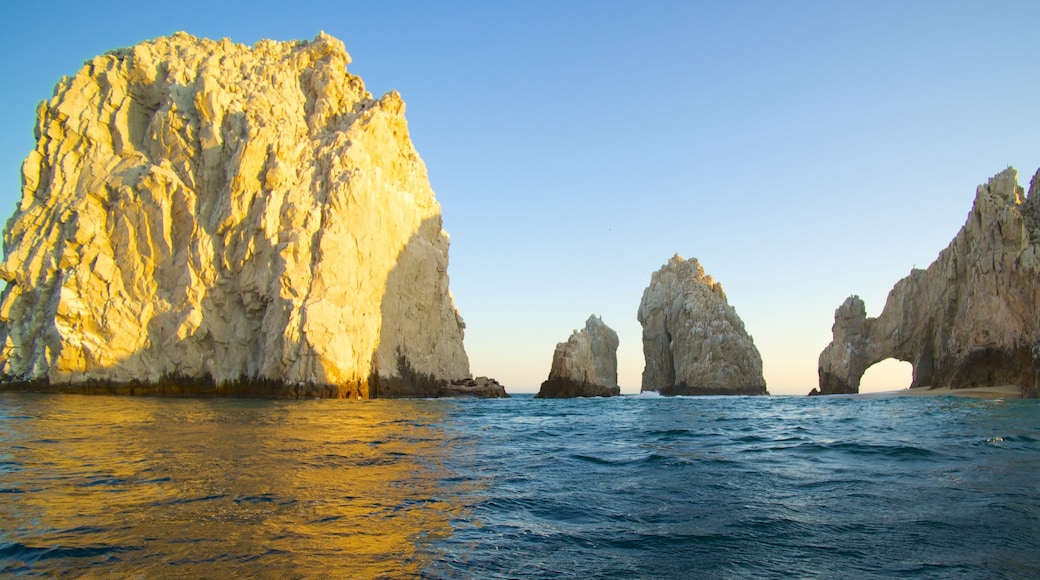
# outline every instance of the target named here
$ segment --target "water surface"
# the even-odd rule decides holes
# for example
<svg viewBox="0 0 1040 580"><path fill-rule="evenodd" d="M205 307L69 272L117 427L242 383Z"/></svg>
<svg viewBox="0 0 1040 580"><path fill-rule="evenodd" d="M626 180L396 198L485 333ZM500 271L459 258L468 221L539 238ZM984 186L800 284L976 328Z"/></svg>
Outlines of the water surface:
<svg viewBox="0 0 1040 580"><path fill-rule="evenodd" d="M0 574L33 577L415 577L443 578L674 577L1039 577L1040 569L1040 405L1036 401L963 399L954 397L855 399L787 397L621 398L582 400L457 400L295 401L131 398L9 393L0 395Z"/></svg>

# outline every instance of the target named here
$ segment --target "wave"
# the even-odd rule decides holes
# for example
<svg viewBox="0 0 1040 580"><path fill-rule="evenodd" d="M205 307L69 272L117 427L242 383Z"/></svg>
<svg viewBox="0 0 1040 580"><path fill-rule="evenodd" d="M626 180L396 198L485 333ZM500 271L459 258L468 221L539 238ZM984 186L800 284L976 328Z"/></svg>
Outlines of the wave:
<svg viewBox="0 0 1040 580"><path fill-rule="evenodd" d="M665 397L651 391L620 398L622 402L537 400L527 396L483 402L416 401L351 405L298 402L177 401L158 412L155 400L122 400L123 422L96 411L96 398L55 398L52 403L75 411L49 414L32 421L0 421L0 440L16 442L0 451L0 576L357 577L778 577L890 576L1035 577L1040 570L1040 499L1035 478L1040 460L1035 402L1007 401L998 405L968 400L912 398L869 399ZM39 400L8 396L9 415L25 415Z"/></svg>

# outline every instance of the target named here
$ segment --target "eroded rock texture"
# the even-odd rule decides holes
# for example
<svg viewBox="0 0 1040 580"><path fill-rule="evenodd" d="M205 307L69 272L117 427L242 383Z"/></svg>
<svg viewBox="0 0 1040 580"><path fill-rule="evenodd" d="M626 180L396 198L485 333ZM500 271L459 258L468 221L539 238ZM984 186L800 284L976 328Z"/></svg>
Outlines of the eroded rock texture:
<svg viewBox="0 0 1040 580"><path fill-rule="evenodd" d="M760 355L737 312L729 304L721 285L708 276L697 259L685 260L677 254L652 277L650 284L644 292L637 317L643 328L643 344L645 367L642 377L642 391L657 391L666 395L716 395L725 394L758 395L767 394Z"/></svg>
<svg viewBox="0 0 1040 580"><path fill-rule="evenodd" d="M1017 172L1010 167L977 188L975 202L962 229L926 270L916 269L895 284L879 317L867 318L863 302L856 295L849 298L836 310L832 341L819 356L820 394L857 393L863 372L877 362L892 358L913 364L913 387L967 388L984 386L1019 385L1024 395L1036 396L1040 361L1040 173L1033 177L1027 197L1017 181Z"/></svg>
<svg viewBox="0 0 1040 580"><path fill-rule="evenodd" d="M558 343L555 350L548 379L542 383L540 390L536 397L542 398L604 397L620 395L620 389L617 383L617 351L619 340L616 332L604 323L600 317L591 315L582 331L575 330L566 342Z"/></svg>
<svg viewBox="0 0 1040 580"><path fill-rule="evenodd" d="M269 385L269 395L376 396L379 390L404 396L470 376L461 322L447 285L448 238L423 163L410 141L402 100L395 91L374 99L346 68L350 60L341 42L322 33L311 42L260 41L253 47L177 34L93 58L75 76L61 80L52 99L38 106L37 146L24 162L22 201L4 231L4 256L0 276L9 283L0 303L0 372L8 382L47 384L137 385L144 393L157 391L148 385L182 383L209 392L250 392L250 385Z"/></svg>

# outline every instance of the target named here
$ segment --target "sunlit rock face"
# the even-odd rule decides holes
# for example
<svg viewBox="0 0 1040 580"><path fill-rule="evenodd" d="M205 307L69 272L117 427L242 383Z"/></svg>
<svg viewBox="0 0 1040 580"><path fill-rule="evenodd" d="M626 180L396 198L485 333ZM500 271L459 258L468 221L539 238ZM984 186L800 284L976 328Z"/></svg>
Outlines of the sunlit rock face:
<svg viewBox="0 0 1040 580"><path fill-rule="evenodd" d="M617 351L619 340L616 332L604 323L600 317L591 315L582 331L575 330L566 342L558 343L555 350L548 379L542 383L540 390L536 397L542 398L604 397L620 395L620 389L617 383Z"/></svg>
<svg viewBox="0 0 1040 580"><path fill-rule="evenodd" d="M52 98L38 106L37 146L24 162L22 201L4 231L4 256L0 276L9 283L0 303L1 372L6 381L46 384L179 384L217 391L263 385L270 395L377 396L379 389L402 396L470 376L461 320L448 289L448 236L442 231L440 208L429 185L425 167L410 141L402 100L395 91L374 99L346 68L350 60L341 42L322 33L311 42L260 41L253 47L177 34L94 57L75 76L61 79Z"/></svg>
<svg viewBox="0 0 1040 580"><path fill-rule="evenodd" d="M1040 361L1040 172L1032 178L1028 194L1019 186L1017 172L1010 167L977 188L975 202L964 225L950 244L926 270L916 269L895 284L879 317L867 318L863 302L853 295L836 311L832 341L819 356L820 394L856 393L866 368L890 357L913 364L913 387L971 388L984 386L1019 385L1024 395L1036 396Z"/></svg>
<svg viewBox="0 0 1040 580"><path fill-rule="evenodd" d="M686 260L676 255L652 276L650 284L644 292L638 311L638 319L643 328L643 344L645 367L642 377L642 391L656 391L666 395L767 395L760 355L742 321L728 301L721 285L708 276L697 259Z"/></svg>

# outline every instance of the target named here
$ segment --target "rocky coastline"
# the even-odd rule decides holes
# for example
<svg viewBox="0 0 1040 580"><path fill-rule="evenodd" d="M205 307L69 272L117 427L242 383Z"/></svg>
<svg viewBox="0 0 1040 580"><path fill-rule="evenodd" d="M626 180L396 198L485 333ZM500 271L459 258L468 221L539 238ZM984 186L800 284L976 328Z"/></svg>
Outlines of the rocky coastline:
<svg viewBox="0 0 1040 580"><path fill-rule="evenodd" d="M45 380L0 382L0 392L15 392L123 396L215 398L322 399L476 398L481 399L510 397L504 386L493 378L481 377L432 383L419 390L412 384L399 385L380 391L369 388L366 397L365 385L357 384L339 385L306 383L293 384L282 381L250 379L218 383L207 377L199 379L188 377L164 377L157 381L134 380L123 382L97 380L63 383L55 383Z"/></svg>
<svg viewBox="0 0 1040 580"><path fill-rule="evenodd" d="M22 201L4 228L0 304L0 391L179 397L374 398L509 397L496 379L472 376L463 340L465 324L451 293L447 274L449 238L423 162L409 137L403 98L394 91L375 98L347 68L351 60L341 41L321 33L311 41L260 41L251 47L178 33L94 57L74 76L63 78L38 111L35 148L22 165ZM855 395L866 368L890 357L913 365L912 394L1018 390L1019 397L1040 397L1040 170L1025 190L1010 166L979 187L966 224L932 264L896 282L880 315L868 318L862 299L851 295L835 310L832 340L818 357L819 386L810 395ZM668 395L767 395L761 355L723 290L698 261L676 255L651 276L638 307L645 363L640 390ZM621 395L617 377L618 334L595 315L557 347L537 398L607 397Z"/></svg>
<svg viewBox="0 0 1040 580"><path fill-rule="evenodd" d="M851 295L835 312L832 342L819 354L819 387L809 394L857 394L861 377L869 366L889 358L908 362L914 367L911 388L966 389L1015 384L1023 397L1040 397L1040 170L1033 176L1027 193L1018 183L1017 171L1009 167L977 187L975 200L964 226L927 269L916 269L895 284L880 315L868 318L862 299Z"/></svg>

